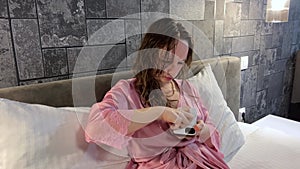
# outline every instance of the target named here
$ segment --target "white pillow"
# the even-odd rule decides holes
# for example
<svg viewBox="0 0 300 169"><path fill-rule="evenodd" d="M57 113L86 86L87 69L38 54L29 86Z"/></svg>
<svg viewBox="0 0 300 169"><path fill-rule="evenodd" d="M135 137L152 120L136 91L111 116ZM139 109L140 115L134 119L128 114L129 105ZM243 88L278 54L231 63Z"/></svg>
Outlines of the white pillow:
<svg viewBox="0 0 300 169"><path fill-rule="evenodd" d="M1 135L0 140L0 168L17 168L28 169L39 168L48 169L93 168L125 168L126 165L129 158L117 156L108 152L94 144L85 143L84 134L82 127L88 118L89 108L57 108L34 104L27 104L0 98L0 131Z"/></svg>
<svg viewBox="0 0 300 169"><path fill-rule="evenodd" d="M220 134L221 138L221 144L220 151L224 154L226 162L230 161L237 152L245 142L244 137L238 125L233 113L228 106L224 98L213 73L210 64L204 66L204 67L199 73L188 80L194 85L199 92L199 94L203 102L203 104L207 109L209 113L211 120L218 130Z"/></svg>

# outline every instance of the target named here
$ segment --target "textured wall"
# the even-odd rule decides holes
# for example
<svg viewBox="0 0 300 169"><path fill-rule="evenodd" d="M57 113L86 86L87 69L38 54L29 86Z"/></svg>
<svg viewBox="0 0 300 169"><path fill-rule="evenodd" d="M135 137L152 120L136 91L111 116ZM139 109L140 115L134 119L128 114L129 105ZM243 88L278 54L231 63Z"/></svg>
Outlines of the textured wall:
<svg viewBox="0 0 300 169"><path fill-rule="evenodd" d="M136 0L28 0L24 1L16 0L0 0L0 88L21 85L71 78L73 73L83 76L91 74L95 71L99 73L112 72L119 65L125 69L131 66L131 62L126 58L137 49L141 39L141 31L145 28L143 22L145 16L133 15L142 12L156 12L169 13L184 18L192 23L206 35L211 45L205 46L199 37L194 36L196 49L206 57L214 57L226 55L249 56L249 68L242 71L241 102L241 107L246 107L247 113L246 119L250 122L254 121L268 114L286 115L290 98L293 70L293 53L300 48L300 0L291 0L289 19L289 23L278 23L274 24L264 22L266 5L266 0ZM93 39L92 35L103 26L107 26L107 32L102 32L102 36ZM83 63L73 72L76 61L80 53L84 56ZM198 30L194 28L188 28L193 35L198 35ZM127 15L132 15L126 19L114 20ZM113 25L109 25L110 21L115 21ZM100 57L102 61L97 65Z"/></svg>

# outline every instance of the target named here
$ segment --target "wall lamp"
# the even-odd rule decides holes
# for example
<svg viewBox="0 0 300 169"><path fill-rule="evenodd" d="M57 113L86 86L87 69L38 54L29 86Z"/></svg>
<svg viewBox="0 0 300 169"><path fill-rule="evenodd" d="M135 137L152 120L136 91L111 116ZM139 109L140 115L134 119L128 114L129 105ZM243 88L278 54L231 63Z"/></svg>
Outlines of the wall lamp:
<svg viewBox="0 0 300 169"><path fill-rule="evenodd" d="M291 0L267 0L266 18L266 22L272 22L276 23L281 22L288 22L289 11L290 1Z"/></svg>

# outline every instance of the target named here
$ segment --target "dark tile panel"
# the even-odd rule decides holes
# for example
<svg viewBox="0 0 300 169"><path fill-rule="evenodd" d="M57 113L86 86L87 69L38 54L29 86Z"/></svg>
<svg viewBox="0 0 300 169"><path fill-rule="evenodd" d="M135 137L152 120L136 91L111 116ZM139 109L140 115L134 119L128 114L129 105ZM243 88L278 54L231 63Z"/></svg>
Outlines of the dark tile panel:
<svg viewBox="0 0 300 169"><path fill-rule="evenodd" d="M126 20L125 23L126 44L126 48L127 56L131 55L132 54L138 50L140 46L141 42L141 24L140 20ZM129 61L128 66L131 66L132 64L132 62L130 62Z"/></svg>
<svg viewBox="0 0 300 169"><path fill-rule="evenodd" d="M6 19L0 19L0 64L0 88L8 87L17 85L17 78L15 61L14 59L12 46L11 39L10 29L9 25L9 21Z"/></svg>
<svg viewBox="0 0 300 169"><path fill-rule="evenodd" d="M87 20L87 31L89 39L88 44L90 45L109 44L124 43L125 37L125 27L124 20L119 19L115 20L104 20L98 19L100 20Z"/></svg>
<svg viewBox="0 0 300 169"><path fill-rule="evenodd" d="M75 73L79 73L92 71L94 72L98 70L100 68L101 58L103 58L102 53L102 52L106 52L109 50L101 50L105 47L93 46L85 46L87 47L69 48L67 50L68 64L69 68L69 72L70 74Z"/></svg>
<svg viewBox="0 0 300 169"><path fill-rule="evenodd" d="M0 5L1 3L0 8L0 18L7 18L8 16L7 4L7 0L0 0Z"/></svg>
<svg viewBox="0 0 300 169"><path fill-rule="evenodd" d="M107 53L106 52L104 57L101 61L101 68L104 69L118 68L122 67L126 67L127 65L126 58L126 54L125 45L121 44L122 45L117 45L113 46Z"/></svg>
<svg viewBox="0 0 300 169"><path fill-rule="evenodd" d="M266 90L262 90L258 92L257 91L256 98L256 105L257 109L259 112L263 112L267 107L267 96L266 98L267 94L267 91Z"/></svg>
<svg viewBox="0 0 300 169"><path fill-rule="evenodd" d="M277 98L281 96L283 87L283 72L278 72L280 73L275 73L271 75L270 74L270 79L268 89L268 94L267 98L268 100L272 100L273 98Z"/></svg>
<svg viewBox="0 0 300 169"><path fill-rule="evenodd" d="M241 88L242 90L241 103L241 107L249 107L255 105L256 105L256 92L257 76L258 66L252 66L254 67L249 67L249 68L241 72L242 82Z"/></svg>
<svg viewBox="0 0 300 169"><path fill-rule="evenodd" d="M43 52L44 63L45 75L47 77L51 77L55 76L68 74L67 58L66 49L62 48L57 48L59 49L44 49Z"/></svg>
<svg viewBox="0 0 300 169"><path fill-rule="evenodd" d="M12 22L12 28L14 44L16 56L17 65L18 65L19 78L22 80L36 78L40 78L44 76L44 71L42 57L41 47L39 39L38 27L37 20L33 19L13 19Z"/></svg>
<svg viewBox="0 0 300 169"><path fill-rule="evenodd" d="M10 17L13 18L35 18L37 17L36 12L36 7L35 0L22 0L24 1L16 0L8 0L9 4Z"/></svg>
<svg viewBox="0 0 300 169"><path fill-rule="evenodd" d="M265 68L264 73L265 76L272 74L276 72L275 67L276 56L277 54L276 55L277 50L275 49L267 49L266 51L266 55L262 56L261 59L261 64L262 62L265 66L263 67Z"/></svg>
<svg viewBox="0 0 300 169"><path fill-rule="evenodd" d="M140 6L141 0L125 0L127 1L121 0L106 0L106 4L107 16L109 18L117 18L124 17L130 15L131 15L135 18L140 15L132 15L133 14L140 13Z"/></svg>
<svg viewBox="0 0 300 169"><path fill-rule="evenodd" d="M89 18L106 18L106 3L105 1L107 0L85 0L86 13L86 17Z"/></svg>
<svg viewBox="0 0 300 169"><path fill-rule="evenodd" d="M40 29L41 37L42 47L53 47L76 46L83 46L86 42L86 30L85 19L84 4L84 0L63 0L59 1L53 0L44 1L40 0L37 0L38 4L38 9Z"/></svg>

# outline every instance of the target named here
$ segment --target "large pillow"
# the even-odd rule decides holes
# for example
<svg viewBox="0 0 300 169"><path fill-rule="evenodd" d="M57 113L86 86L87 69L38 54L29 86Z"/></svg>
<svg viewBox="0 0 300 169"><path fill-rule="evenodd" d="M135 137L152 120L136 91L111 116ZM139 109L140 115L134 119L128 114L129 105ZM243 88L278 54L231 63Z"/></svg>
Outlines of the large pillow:
<svg viewBox="0 0 300 169"><path fill-rule="evenodd" d="M208 63L199 73L188 80L196 87L203 102L203 104L208 110L211 120L218 130L220 134L221 138L221 144L220 151L225 155L225 161L229 162L245 142L244 137L238 125L233 113L228 106L224 98L213 73L210 65Z"/></svg>
<svg viewBox="0 0 300 169"><path fill-rule="evenodd" d="M105 168L109 168L113 169L118 168L125 168L129 157L123 157L110 153L96 145L86 143L84 139L84 133L81 126L86 122L90 108L57 108L34 104L27 104L0 98L0 131L1 135L0 140L0 168L15 169L15 168L30 169L36 168L51 169L58 169Z"/></svg>

